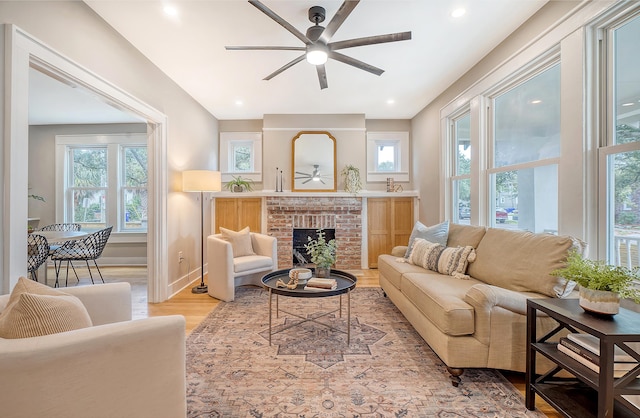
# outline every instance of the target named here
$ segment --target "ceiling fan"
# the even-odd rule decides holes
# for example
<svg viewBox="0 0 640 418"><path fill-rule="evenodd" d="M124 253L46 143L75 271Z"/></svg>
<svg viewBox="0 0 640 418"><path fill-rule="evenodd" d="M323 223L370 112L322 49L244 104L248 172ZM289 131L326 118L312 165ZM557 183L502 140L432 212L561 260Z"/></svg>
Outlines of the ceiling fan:
<svg viewBox="0 0 640 418"><path fill-rule="evenodd" d="M411 40L411 31L365 37L335 42L329 41L358 4L360 0L345 0L326 27L319 25L325 20L326 12L322 6L314 6L309 9L308 15L309 19L314 25L307 29L306 34L302 33L258 0L249 0L250 3L302 41L306 45L299 47L277 46L226 46L226 50L282 50L305 51L305 53L286 64L264 78L264 80L269 80L306 58L308 62L316 66L321 90L328 87L326 72L324 63L330 58L355 67L379 76L384 70L337 52L337 50L361 46L407 40Z"/></svg>
<svg viewBox="0 0 640 418"><path fill-rule="evenodd" d="M319 169L319 165L315 164L317 165L313 165L314 169L312 173L307 173L296 171L295 173L300 175L299 177L295 177L296 180L301 179L307 179L301 183L305 184L311 181L318 181L323 184L327 184L323 181L323 178L331 178L331 176L321 174Z"/></svg>

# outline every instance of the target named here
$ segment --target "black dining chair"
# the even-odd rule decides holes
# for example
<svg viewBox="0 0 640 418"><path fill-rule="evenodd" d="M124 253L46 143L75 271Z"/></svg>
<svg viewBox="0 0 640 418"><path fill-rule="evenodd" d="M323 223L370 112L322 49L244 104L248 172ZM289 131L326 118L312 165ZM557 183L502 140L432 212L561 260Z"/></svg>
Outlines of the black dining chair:
<svg viewBox="0 0 640 418"><path fill-rule="evenodd" d="M39 230L43 231L80 231L81 229L81 224L77 223L58 223L56 224L52 224L44 226Z"/></svg>
<svg viewBox="0 0 640 418"><path fill-rule="evenodd" d="M37 271L42 264L45 263L49 255L49 245L46 238L40 235L30 234L27 241L28 249L27 270L32 280L38 281L37 275Z"/></svg>
<svg viewBox="0 0 640 418"><path fill-rule="evenodd" d="M92 284L95 284L89 263L92 259L104 284L104 279L96 261L101 255L108 240L113 227L110 226L89 235L83 239L67 241L65 242L51 254L51 260L54 261L54 266L56 274L56 279L54 287L59 287L59 274L62 263L67 261L66 272L65 286L68 286L68 270L70 264L79 282L78 275L72 262L75 261L85 261L89 272Z"/></svg>

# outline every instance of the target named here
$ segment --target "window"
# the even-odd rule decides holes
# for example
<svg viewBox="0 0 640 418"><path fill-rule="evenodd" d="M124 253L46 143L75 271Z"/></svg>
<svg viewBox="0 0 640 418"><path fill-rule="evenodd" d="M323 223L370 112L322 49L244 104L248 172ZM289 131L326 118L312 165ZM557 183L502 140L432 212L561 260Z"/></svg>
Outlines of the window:
<svg viewBox="0 0 640 418"><path fill-rule="evenodd" d="M492 97L492 121L493 131L491 161L488 172L489 176L489 224L493 227L528 230L534 232L558 232L558 165L560 153L560 64L556 63L542 69L536 74Z"/></svg>
<svg viewBox="0 0 640 418"><path fill-rule="evenodd" d="M471 214L471 151L470 128L470 111L466 111L463 115L457 117L450 121L450 142L453 147L453 152L450 154L454 156L452 163L451 183L452 191L451 190L453 214L452 218L454 223L470 224Z"/></svg>
<svg viewBox="0 0 640 418"><path fill-rule="evenodd" d="M604 219L600 219L606 231L606 258L609 263L630 267L634 267L640 265L640 79L638 75L638 64L637 41L640 37L640 18L637 14L613 24L604 31L605 38L603 56L610 57L606 67L613 70L609 73L604 72L602 81L606 87L608 107L603 105L602 112L606 134L600 149L600 179L604 195L599 198L603 204ZM613 116L608 119L607 114Z"/></svg>
<svg viewBox="0 0 640 418"><path fill-rule="evenodd" d="M372 182L383 182L389 177L393 177L396 182L409 182L409 137L408 132L369 132L367 135L367 181Z"/></svg>
<svg viewBox="0 0 640 418"><path fill-rule="evenodd" d="M56 218L64 222L81 223L83 230L97 230L110 225L114 225L114 231L123 232L147 232L147 187L148 179L146 134L124 134L122 135L98 135L56 136L57 196L62 197L56 199Z"/></svg>
<svg viewBox="0 0 640 418"><path fill-rule="evenodd" d="M222 176L222 181L227 182L238 176L258 182L262 182L262 138L260 133L250 132L222 132L220 135L220 168Z"/></svg>

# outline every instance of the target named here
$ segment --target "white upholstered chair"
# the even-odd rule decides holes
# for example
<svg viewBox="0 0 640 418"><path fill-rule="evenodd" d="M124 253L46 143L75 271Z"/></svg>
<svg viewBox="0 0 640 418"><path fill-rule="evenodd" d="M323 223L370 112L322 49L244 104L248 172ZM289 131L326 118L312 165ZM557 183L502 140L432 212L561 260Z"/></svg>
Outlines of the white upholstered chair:
<svg viewBox="0 0 640 418"><path fill-rule="evenodd" d="M213 297L225 301L233 301L235 297L235 287L242 285L261 285L261 279L264 274L277 269L277 242L276 238L263 234L250 232L251 242L255 255L249 255L234 257L232 243L223 239L221 234L210 235L207 240L208 284L208 294Z"/></svg>

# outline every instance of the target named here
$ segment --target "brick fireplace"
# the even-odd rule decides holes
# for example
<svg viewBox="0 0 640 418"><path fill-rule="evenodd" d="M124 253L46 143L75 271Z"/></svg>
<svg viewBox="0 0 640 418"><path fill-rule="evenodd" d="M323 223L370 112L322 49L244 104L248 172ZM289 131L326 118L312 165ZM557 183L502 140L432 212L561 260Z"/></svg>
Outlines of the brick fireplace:
<svg viewBox="0 0 640 418"><path fill-rule="evenodd" d="M278 260L279 268L289 268L294 265L293 254L293 229L335 229L335 237L338 250L336 269L361 269L362 241L362 198L356 197L288 196L270 196L266 199L267 219L267 233L277 238L278 242Z"/></svg>

